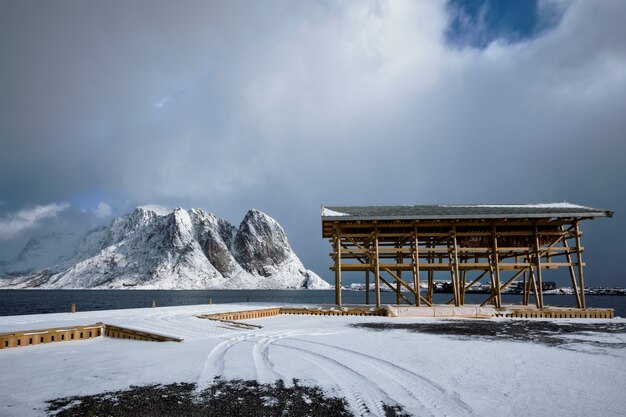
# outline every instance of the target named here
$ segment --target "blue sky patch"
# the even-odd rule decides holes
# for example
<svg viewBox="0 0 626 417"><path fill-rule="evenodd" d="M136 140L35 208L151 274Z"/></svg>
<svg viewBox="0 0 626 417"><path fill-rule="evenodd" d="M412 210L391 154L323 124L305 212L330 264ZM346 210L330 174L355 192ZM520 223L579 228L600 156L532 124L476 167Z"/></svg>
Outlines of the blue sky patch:
<svg viewBox="0 0 626 417"><path fill-rule="evenodd" d="M562 12L556 4L545 3L540 6L537 0L448 0L447 8L450 20L445 34L446 40L449 44L459 47L471 47L484 49L493 41L500 40L509 43L522 42L536 37L558 26L562 16Z"/></svg>

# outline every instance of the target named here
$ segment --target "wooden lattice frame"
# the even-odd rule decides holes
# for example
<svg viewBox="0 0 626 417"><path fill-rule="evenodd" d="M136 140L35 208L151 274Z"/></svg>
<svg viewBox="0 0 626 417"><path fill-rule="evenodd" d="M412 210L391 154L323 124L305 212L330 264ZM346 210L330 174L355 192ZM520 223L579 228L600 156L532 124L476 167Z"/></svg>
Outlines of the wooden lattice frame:
<svg viewBox="0 0 626 417"><path fill-rule="evenodd" d="M342 272L355 271L365 272L366 304L370 301L370 274L374 276L376 306L380 306L380 285L389 286L396 293L396 302L417 305L432 305L434 271L449 271L453 294L450 304L464 305L466 292L482 279L489 278L492 291L482 305L492 303L499 309L502 305L502 291L518 280L523 280L523 304L528 305L532 297L537 308L543 308L542 270L564 268L568 269L578 308L586 308L584 284L580 223L584 218L451 220L406 221L402 220L323 220L323 235L329 238L333 249L330 255L333 260L331 270L335 272L336 305L342 305L341 282ZM422 272L427 276L428 288L424 297L419 291ZM409 272L412 277L410 282L404 281L402 272ZM473 271L479 274L468 283L468 274ZM402 287L408 290L408 297L401 291ZM511 274L506 280L503 274Z"/></svg>

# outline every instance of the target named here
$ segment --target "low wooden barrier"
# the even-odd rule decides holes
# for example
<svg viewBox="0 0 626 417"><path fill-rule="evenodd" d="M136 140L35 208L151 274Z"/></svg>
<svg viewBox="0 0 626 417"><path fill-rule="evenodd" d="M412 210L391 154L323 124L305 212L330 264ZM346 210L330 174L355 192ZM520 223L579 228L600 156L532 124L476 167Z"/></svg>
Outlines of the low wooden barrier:
<svg viewBox="0 0 626 417"><path fill-rule="evenodd" d="M114 338L148 341L163 342L169 341L182 342L182 338L168 336L112 325L100 323L83 326L72 326L53 328L0 333L0 349L20 347L43 344L73 341L91 339L103 336Z"/></svg>
<svg viewBox="0 0 626 417"><path fill-rule="evenodd" d="M388 310L384 308L356 307L345 307L343 308L332 308L328 309L312 308L281 308L279 313L290 315L311 315L334 316L388 316Z"/></svg>
<svg viewBox="0 0 626 417"><path fill-rule="evenodd" d="M196 315L196 317L232 323L235 320L245 320L276 316L281 314L292 315L311 315L334 316L388 316L388 311L384 308L358 307L345 307L340 309L332 308L325 309L323 308L303 308L282 307L275 308L216 313ZM244 324L247 326L260 328L263 326Z"/></svg>
<svg viewBox="0 0 626 417"><path fill-rule="evenodd" d="M604 319L610 319L614 318L614 309L594 309L562 308L545 308L543 309L519 309L506 311L498 315L503 317L520 318L581 318Z"/></svg>
<svg viewBox="0 0 626 417"><path fill-rule="evenodd" d="M92 325L82 326L72 326L44 329L19 331L15 332L0 333L0 349L18 347L59 342L89 339L99 337L103 334L103 323L97 323Z"/></svg>
<svg viewBox="0 0 626 417"><path fill-rule="evenodd" d="M105 336L113 338L160 342L172 341L175 342L181 342L185 339L158 334L134 329L105 324Z"/></svg>
<svg viewBox="0 0 626 417"><path fill-rule="evenodd" d="M196 317L201 318L205 318L210 319L214 318L226 321L239 320L253 319L274 316L280 314L280 308L270 308L266 309L249 310L229 312L206 314L196 315Z"/></svg>
<svg viewBox="0 0 626 417"><path fill-rule="evenodd" d="M290 307L228 312L197 315L196 317L226 322L232 325L237 323L233 320L246 320L274 316L282 314L293 315L349 316L423 317L445 317L449 318L458 317L484 318L497 317L526 318L586 318L609 319L614 318L614 310L596 308L584 309L561 307L551 307L540 309L522 306L506 306L500 309L471 306L455 307L444 305L439 305L432 307L404 307L411 312L401 314L397 312L404 306L389 306L385 308L377 308L361 306L320 308ZM251 328L261 328L262 326L238 322L242 327Z"/></svg>

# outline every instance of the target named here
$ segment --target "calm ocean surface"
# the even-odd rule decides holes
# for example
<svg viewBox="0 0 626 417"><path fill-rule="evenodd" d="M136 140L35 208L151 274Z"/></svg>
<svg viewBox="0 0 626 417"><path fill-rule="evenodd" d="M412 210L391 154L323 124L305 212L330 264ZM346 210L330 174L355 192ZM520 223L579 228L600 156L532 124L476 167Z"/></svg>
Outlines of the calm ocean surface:
<svg viewBox="0 0 626 417"><path fill-rule="evenodd" d="M207 304L210 297L214 303L256 302L319 304L334 304L334 290L0 290L0 316L65 312L69 312L71 303L77 303L77 311L87 311L150 307L154 299L158 306L169 306ZM588 307L614 308L616 316L626 317L626 296L610 296L588 295L586 298ZM544 295L546 305L575 306L574 296L561 295ZM365 300L365 292L344 290L343 295L344 304L363 304ZM487 294L466 294L466 304L480 303L486 299ZM395 303L395 295L390 292L381 292L381 301L386 304ZM435 303L445 303L451 298L451 294L438 293L433 295ZM503 303L521 303L521 295L503 295ZM373 292L369 300L374 301Z"/></svg>

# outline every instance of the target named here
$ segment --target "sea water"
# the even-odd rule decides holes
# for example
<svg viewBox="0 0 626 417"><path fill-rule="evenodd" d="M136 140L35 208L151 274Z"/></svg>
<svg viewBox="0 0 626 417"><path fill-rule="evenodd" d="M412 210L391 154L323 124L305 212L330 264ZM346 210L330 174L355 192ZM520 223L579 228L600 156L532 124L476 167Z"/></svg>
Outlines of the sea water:
<svg viewBox="0 0 626 417"><path fill-rule="evenodd" d="M77 311L88 311L151 307L153 299L157 306L170 306L208 304L210 298L214 304L250 302L317 304L334 304L334 290L0 290L0 316L68 312L72 303L77 304ZM614 308L616 316L626 317L626 296L586 295L587 307ZM571 295L544 295L545 305L564 306L575 306L575 298ZM365 292L361 291L343 290L343 304L365 304ZM480 304L487 298L488 294L466 294L465 299L466 304ZM521 295L511 295L503 294L503 304L521 304ZM395 292L381 292L381 303L392 304L396 302ZM445 303L451 298L451 294L435 293L432 300L436 303ZM370 292L370 303L375 302L375 294ZM403 294L411 299L410 294Z"/></svg>

